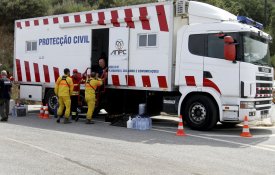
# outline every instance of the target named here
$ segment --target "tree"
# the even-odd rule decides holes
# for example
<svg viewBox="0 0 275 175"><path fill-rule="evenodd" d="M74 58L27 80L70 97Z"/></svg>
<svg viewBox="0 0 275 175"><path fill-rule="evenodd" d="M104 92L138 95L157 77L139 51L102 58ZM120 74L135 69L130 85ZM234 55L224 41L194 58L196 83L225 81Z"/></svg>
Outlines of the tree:
<svg viewBox="0 0 275 175"><path fill-rule="evenodd" d="M274 55L275 53L275 45L274 41L275 37L274 39L275 35L275 29L274 31L275 27L275 11L273 11L271 19L270 28L269 26L270 30L270 33L273 38L273 43L271 43L270 49L271 55ZM273 57L273 64L275 68L275 57Z"/></svg>
<svg viewBox="0 0 275 175"><path fill-rule="evenodd" d="M14 1L6 0L1 0L0 3L0 25L13 25L14 21L14 20L21 19L29 18L33 17L42 16L46 15L49 8L50 4L48 0L12 0Z"/></svg>
<svg viewBox="0 0 275 175"><path fill-rule="evenodd" d="M65 1L60 3L60 0L57 2L59 3L52 4L53 7L49 9L48 14L51 15L63 14L68 13L84 11L87 11L92 9L90 5L86 2L85 1L77 2L73 0L67 0ZM56 3L56 0L55 1Z"/></svg>

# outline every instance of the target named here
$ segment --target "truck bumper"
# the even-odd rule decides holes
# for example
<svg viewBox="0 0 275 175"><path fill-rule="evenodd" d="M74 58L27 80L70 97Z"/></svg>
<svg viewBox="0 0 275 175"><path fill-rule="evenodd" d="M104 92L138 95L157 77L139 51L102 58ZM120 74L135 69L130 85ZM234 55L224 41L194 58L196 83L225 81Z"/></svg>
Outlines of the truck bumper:
<svg viewBox="0 0 275 175"><path fill-rule="evenodd" d="M240 109L239 112L239 120L242 121L243 121L245 116L247 116L250 122L251 121L260 120L270 117L270 115L269 115L271 111L271 109L260 110L252 109Z"/></svg>

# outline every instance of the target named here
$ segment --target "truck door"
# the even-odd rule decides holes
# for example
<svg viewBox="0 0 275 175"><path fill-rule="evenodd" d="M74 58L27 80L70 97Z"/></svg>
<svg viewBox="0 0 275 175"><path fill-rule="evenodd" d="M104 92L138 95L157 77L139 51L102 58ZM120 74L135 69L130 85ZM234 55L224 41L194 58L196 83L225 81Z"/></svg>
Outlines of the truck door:
<svg viewBox="0 0 275 175"><path fill-rule="evenodd" d="M217 33L213 33L206 36L206 55L204 58L204 68L203 87L210 87L216 90L222 96L224 104L232 104L237 102L230 101L231 97L239 97L240 89L239 73L240 65L239 61L229 61L224 58L224 40L223 35ZM238 35L234 33L229 33L225 35L233 36L234 40L238 41Z"/></svg>
<svg viewBox="0 0 275 175"><path fill-rule="evenodd" d="M127 84L129 64L129 28L117 27L115 28L110 28L109 39L109 61L108 66L109 70L108 75L108 85L119 86L126 86Z"/></svg>

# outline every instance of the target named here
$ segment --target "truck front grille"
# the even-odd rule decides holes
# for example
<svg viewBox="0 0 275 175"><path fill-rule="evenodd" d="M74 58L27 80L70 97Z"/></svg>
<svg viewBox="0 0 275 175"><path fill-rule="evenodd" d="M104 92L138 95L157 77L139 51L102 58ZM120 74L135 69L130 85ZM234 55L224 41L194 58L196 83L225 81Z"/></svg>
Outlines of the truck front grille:
<svg viewBox="0 0 275 175"><path fill-rule="evenodd" d="M272 81L272 77L266 77L260 76L256 76L256 80L263 81Z"/></svg>
<svg viewBox="0 0 275 175"><path fill-rule="evenodd" d="M256 98L266 98L270 97L268 98L272 97L272 83L257 83L256 86Z"/></svg>
<svg viewBox="0 0 275 175"><path fill-rule="evenodd" d="M259 107L255 109L257 110L264 110L271 109L271 106L266 106L264 107Z"/></svg>

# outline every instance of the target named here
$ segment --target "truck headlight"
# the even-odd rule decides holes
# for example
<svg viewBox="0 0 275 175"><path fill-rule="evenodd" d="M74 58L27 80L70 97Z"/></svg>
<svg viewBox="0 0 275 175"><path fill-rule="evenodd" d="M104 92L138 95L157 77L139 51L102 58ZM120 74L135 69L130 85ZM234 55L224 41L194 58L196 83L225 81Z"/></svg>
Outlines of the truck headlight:
<svg viewBox="0 0 275 175"><path fill-rule="evenodd" d="M255 108L255 102L240 102L240 108L243 109L251 109Z"/></svg>

